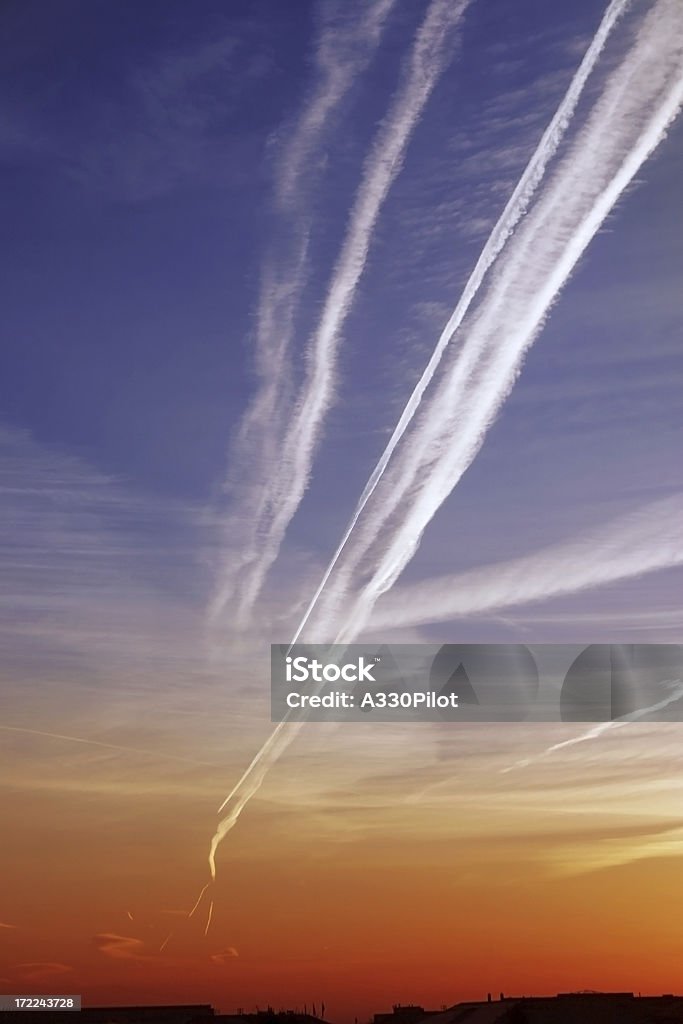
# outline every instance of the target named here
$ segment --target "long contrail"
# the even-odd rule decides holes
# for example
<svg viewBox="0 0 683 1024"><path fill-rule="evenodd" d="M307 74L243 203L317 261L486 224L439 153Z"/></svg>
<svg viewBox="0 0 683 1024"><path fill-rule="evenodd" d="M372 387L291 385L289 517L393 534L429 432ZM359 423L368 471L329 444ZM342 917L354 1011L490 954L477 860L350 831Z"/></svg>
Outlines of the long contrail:
<svg viewBox="0 0 683 1024"><path fill-rule="evenodd" d="M608 732L640 720L660 711L683 698L683 683L679 680L669 680L659 684L663 687L671 690L670 694L666 697L650 706L640 709L610 721L601 723L573 738L553 744L536 755L520 760L509 766L500 770L500 774L507 774L513 771L530 766L560 750L598 738Z"/></svg>
<svg viewBox="0 0 683 1024"><path fill-rule="evenodd" d="M372 511L359 526L339 576L342 595L358 566L370 565L369 579L358 593L335 640L343 643L363 629L379 596L390 589L418 548L423 531L474 459L516 380L525 354L541 330L550 309L588 245L641 166L665 136L683 101L683 24L676 0L655 2L625 60L612 75L585 126L509 244L471 322L465 325L465 342L444 373L435 393L424 403L418 423L379 485ZM328 596L327 614L315 625L324 636L339 613Z"/></svg>
<svg viewBox="0 0 683 1024"><path fill-rule="evenodd" d="M378 602L368 624L373 631L416 626L549 599L683 564L683 495L678 494L666 499L649 503L626 515L620 516L569 541L545 547L531 554L508 561L395 588Z"/></svg>
<svg viewBox="0 0 683 1024"><path fill-rule="evenodd" d="M471 0L432 0L414 41L403 77L365 165L362 179L353 204L348 227L331 279L320 320L308 346L306 377L283 441L270 467L271 477L261 504L261 515L255 532L258 542L247 566L237 609L238 624L246 621L262 587L266 575L277 556L286 531L307 488L314 453L324 418L333 400L337 352L341 330L351 309L366 262L375 226L388 193L402 166L411 136L451 53L451 36Z"/></svg>
<svg viewBox="0 0 683 1024"><path fill-rule="evenodd" d="M380 497L384 497L360 548L365 552L379 536L377 528L390 527L389 543L336 638L346 643L363 628L378 596L390 588L416 550L425 527L476 454L488 428L512 386L523 356L540 329L551 305L597 230L647 157L661 141L683 102L683 32L673 0L659 0L648 15L628 56L611 78L587 125L554 176L550 189L536 204L515 236L488 296L484 296L476 322L457 362L423 413L396 471L384 475ZM214 875L216 850L293 736L279 724L233 792L234 807L219 824L211 844L210 862ZM398 527L388 522L402 503L408 509ZM466 384L467 398L462 411L453 413L453 400L459 398Z"/></svg>
<svg viewBox="0 0 683 1024"><path fill-rule="evenodd" d="M396 448L413 418L449 344L476 296L489 270L523 216L570 124L583 91L612 31L632 0L612 0L559 106L543 134L522 175L484 246L454 311L443 330L427 365L406 404L388 443L370 476L339 544L308 606L295 636L295 641L305 626L367 504L381 479Z"/></svg>
<svg viewBox="0 0 683 1024"><path fill-rule="evenodd" d="M386 23L397 0L364 0L355 11L328 3L320 6L321 22L315 49L316 85L306 102L277 163L274 186L275 204L283 225L277 249L267 254L262 271L254 345L254 367L259 383L256 395L246 411L231 448L232 469L226 489L231 493L233 506L226 554L219 574L220 582L211 605L211 616L216 617L241 586L241 581L259 555L262 526L268 514L268 497L273 465L277 465L281 442L294 394L292 350L300 304L309 275L310 197L316 182L315 168L345 100L377 51Z"/></svg>

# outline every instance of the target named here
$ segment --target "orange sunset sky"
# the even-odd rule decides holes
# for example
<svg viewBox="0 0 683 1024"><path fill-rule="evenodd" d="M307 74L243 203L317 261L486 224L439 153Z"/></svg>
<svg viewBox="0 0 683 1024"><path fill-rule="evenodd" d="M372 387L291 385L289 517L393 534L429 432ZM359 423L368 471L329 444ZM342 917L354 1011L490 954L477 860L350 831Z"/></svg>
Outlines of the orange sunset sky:
<svg viewBox="0 0 683 1024"><path fill-rule="evenodd" d="M81 992L87 1003L209 1001L224 1011L261 1006L289 1007L324 1002L332 1020L361 1019L398 1001L434 1006L496 993L552 992L576 988L669 991L679 978L677 901L680 896L683 831L680 824L681 783L673 771L679 756L680 726L640 724L505 773L501 770L581 728L549 725L307 724L219 849L217 879L190 920L186 917L208 877L206 856L217 805L269 726L264 717L259 734L254 713L221 718L216 696L206 713L189 713L179 695L157 710L144 696L120 693L109 709L112 725L96 734L105 747L19 732L3 734L3 912L0 947L9 990ZM44 713L24 717L28 727L67 735L67 718L45 694ZM137 725L124 724L124 706L133 703ZM91 736L82 709L77 733ZM211 924L205 936L210 898L215 902Z"/></svg>

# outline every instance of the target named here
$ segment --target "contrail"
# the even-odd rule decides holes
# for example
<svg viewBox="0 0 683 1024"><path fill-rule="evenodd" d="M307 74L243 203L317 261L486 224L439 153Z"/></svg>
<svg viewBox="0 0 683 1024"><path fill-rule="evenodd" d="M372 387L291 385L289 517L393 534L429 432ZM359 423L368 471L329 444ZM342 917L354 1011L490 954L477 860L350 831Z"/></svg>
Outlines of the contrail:
<svg viewBox="0 0 683 1024"><path fill-rule="evenodd" d="M328 4L327 19L323 24L316 52L316 62L322 79L300 118L288 143L282 161L276 185L277 199L283 207L298 205L301 198L300 182L303 168L310 161L318 140L328 125L331 116L347 94L354 80L367 66L380 39L386 21L397 0L376 0L368 5L361 5L357 20L348 9L338 8L337 13L345 12L342 26L329 17L335 12Z"/></svg>
<svg viewBox="0 0 683 1024"><path fill-rule="evenodd" d="M101 741L29 728L0 725L0 730L4 731L37 736L54 739L127 753L131 753L148 757L174 761L201 767L211 767L216 768L221 766L214 763L206 762L175 755Z"/></svg>
<svg viewBox="0 0 683 1024"><path fill-rule="evenodd" d="M207 920L204 932L205 937L209 931L213 913L214 905L213 899L210 903Z"/></svg>
<svg viewBox="0 0 683 1024"><path fill-rule="evenodd" d="M211 882L207 882L202 888L194 904L189 912L187 913L186 918L188 920L192 918L200 905L203 897L205 893L211 884ZM163 951L176 932L171 931L163 941L160 947L159 952ZM207 935L213 909L213 901L211 901L209 915L204 934Z"/></svg>
<svg viewBox="0 0 683 1024"><path fill-rule="evenodd" d="M301 723L288 723L286 718L277 725L256 755L242 777L222 804L219 813L230 803L234 801L229 813L219 821L211 841L208 861L212 880L216 879L216 869L215 858L218 847L227 834L231 831L245 807L260 788L271 766L278 760L292 741L299 730Z"/></svg>
<svg viewBox="0 0 683 1024"><path fill-rule="evenodd" d="M202 889L195 903L192 908L187 915L188 919L192 918L200 904L204 894L208 888L210 883L206 883Z"/></svg>
<svg viewBox="0 0 683 1024"><path fill-rule="evenodd" d="M642 719L667 707L683 698L683 683L679 680L667 680L659 685L671 690L670 695L649 707L637 710L612 721L604 722L573 738L551 745L537 755L519 761L512 765L500 770L500 774L506 774L518 769L527 767L545 758L562 749L598 738L607 732L625 725Z"/></svg>
<svg viewBox="0 0 683 1024"><path fill-rule="evenodd" d="M236 620L244 624L260 592L265 576L276 558L288 526L307 488L314 452L324 417L333 399L336 359L340 333L352 306L367 258L375 225L390 188L401 169L410 138L426 103L448 60L451 36L471 0L432 0L413 45L407 68L365 165L362 179L353 204L348 227L329 287L320 320L308 346L306 377L291 421L276 459L272 460L271 479L261 506L262 516L255 533L258 539L253 558L246 570Z"/></svg>
<svg viewBox="0 0 683 1024"><path fill-rule="evenodd" d="M632 0L612 0L563 98L483 248L455 309L444 329L421 377L410 396L388 443L369 478L347 527L298 628L295 642L305 626L363 511L381 479L396 448L413 418L450 342L477 294L487 273L523 216L534 193L543 179L548 165L554 156L570 124L585 86L604 48L610 34Z"/></svg>
<svg viewBox="0 0 683 1024"><path fill-rule="evenodd" d="M660 0L653 7L627 57L610 79L586 126L556 172L548 190L535 205L507 248L508 256L482 304L466 345L413 431L413 441L401 455L397 470L384 475L379 509L365 530L353 568L386 527L389 543L338 634L336 642L349 642L364 626L379 595L390 588L417 549L424 529L476 454L487 430L512 387L524 354L539 331L550 308L585 249L642 164L661 141L683 102L683 31L674 0ZM209 862L215 878L215 851L261 784L268 770L286 748L296 732L282 732L282 722L256 756L233 794L234 807L218 826L211 845ZM405 513L398 527L388 522L399 507ZM461 398L465 384L467 400L462 411L453 400Z"/></svg>
<svg viewBox="0 0 683 1024"><path fill-rule="evenodd" d="M683 564L683 495L678 494L667 499L649 503L626 515L618 517L570 541L545 547L530 555L472 570L440 577L415 584L396 587L378 602L368 624L374 631L437 622L568 594Z"/></svg>
<svg viewBox="0 0 683 1024"><path fill-rule="evenodd" d="M220 815L230 803L232 808L219 822L211 841L208 859L212 881L216 879L216 867L215 858L218 848L225 837L235 825L245 807L260 788L271 767L276 763L297 735L303 723L302 721L290 722L291 711L278 723L256 754L243 774L217 810ZM203 889L198 901L202 899Z"/></svg>
<svg viewBox="0 0 683 1024"><path fill-rule="evenodd" d="M214 619L240 589L242 577L259 557L261 532L268 516L272 467L277 464L293 394L291 350L297 326L298 311L309 273L310 197L316 179L316 158L335 123L335 118L358 78L365 72L375 54L388 19L397 0L364 0L351 15L348 6L326 3L320 6L322 17L315 50L317 83L294 127L277 166L274 187L276 204L282 223L283 242L266 257L263 268L254 347L255 369L259 384L255 398L249 406L231 448L232 469L226 489L232 493L233 504L228 549L220 574L221 580L209 610Z"/></svg>
<svg viewBox="0 0 683 1024"><path fill-rule="evenodd" d="M425 528L474 459L520 371L523 358L541 330L550 309L585 250L641 166L665 136L683 101L683 24L676 0L655 2L625 60L611 76L588 121L501 257L496 273L466 333L466 340L423 410L417 426L381 482L372 512L356 531L353 548L345 557L334 603L360 564L373 566L335 641L345 642L365 627L378 596L390 589L419 546ZM327 614L315 626L325 636L338 611L328 598Z"/></svg>

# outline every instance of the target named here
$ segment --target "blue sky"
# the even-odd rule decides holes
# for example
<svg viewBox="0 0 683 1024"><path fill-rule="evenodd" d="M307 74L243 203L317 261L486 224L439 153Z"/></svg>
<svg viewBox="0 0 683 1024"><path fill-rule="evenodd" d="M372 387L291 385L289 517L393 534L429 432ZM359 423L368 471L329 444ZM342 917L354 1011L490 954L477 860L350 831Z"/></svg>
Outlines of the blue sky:
<svg viewBox="0 0 683 1024"><path fill-rule="evenodd" d="M39 466L67 462L96 487L121 494L102 513L131 561L130 572L202 614L214 590L229 624L244 582L222 580L235 556L264 541L249 534L260 489L273 464L288 467L283 434L305 392L306 361L353 219L353 206L382 144L396 138L392 111L410 85L410 64L429 5L373 4L298 3L263 3L249 4L151 5L9 3L4 9L2 169L3 285L2 415L11 472L21 463L26 490L7 525L6 544L31 511L49 536L48 519L31 503L49 500ZM497 2L435 9L436 42L424 61L432 80L414 112L369 230L362 266L337 327L335 364L299 495L261 575L262 621L288 622L293 587L299 608L314 587L482 248L600 23L604 5L588 1L569 6ZM683 147L676 123L619 197L570 277L463 479L435 514L401 582L516 558L567 540L677 493L679 487L681 206L677 203ZM633 3L616 26L585 86L557 159L562 160L653 4ZM278 384L268 432L247 425L270 374ZM621 583L618 599L639 608L638 583ZM663 608L668 608L676 571L660 573Z"/></svg>
<svg viewBox="0 0 683 1024"><path fill-rule="evenodd" d="M123 475L137 486L204 500L224 473L228 440L253 388L248 352L264 251L284 231L272 209L272 180L281 140L314 82L315 4L285 4L201 4L190 19L184 5L145 6L94 4L8 4L3 14L7 44L3 61L3 230L6 333L2 372L5 422L30 431L37 442L64 446L104 471ZM345 338L340 396L320 459L322 480L329 462L335 479L358 486L368 466L353 456L359 424L352 397L368 368L382 377L381 399L357 396L370 430L386 428L468 271L489 225L574 69L580 48L598 22L602 5L588 2L560 10L533 3L516 4L514 19L503 2L469 12L460 45L415 130L401 175L386 202ZM678 228L674 192L681 165L676 137L645 171L646 182L618 209L610 238L600 238L534 355L509 414L522 421L521 403L553 376L553 363L569 360L580 310L614 305L598 298L605 287L622 294L634 276L641 286L646 265L666 305L668 272L676 277ZM422 5L394 12L365 77L350 88L336 138L325 139L325 171L312 196L316 279L301 316L309 319L335 251L366 147L396 79L397 67ZM609 361L617 326L599 334L604 363ZM665 427L648 419L648 436ZM567 421L558 408L556 436ZM626 418L636 419L638 395Z"/></svg>
<svg viewBox="0 0 683 1024"><path fill-rule="evenodd" d="M145 836L138 886L165 907L191 905L215 825L215 809L269 734L269 645L292 637L360 500L357 522L303 628L310 640L569 642L680 642L683 559L683 491L681 479L683 266L683 32L677 0L573 0L248 0L175 2L5 0L0 13L0 194L3 344L0 350L0 542L3 723L0 772L20 824L27 792L49 814L75 821L89 848L83 878L97 888L101 858L131 867ZM586 869L681 854L677 729L644 725L537 760L544 746L573 737L572 726L460 733L457 751L439 733L323 727L288 735L243 837L265 860L281 835L296 814L304 838L354 842L370 832L389 844L419 827L435 840L477 836L493 859L496 840L540 828L552 839L548 863ZM401 437L391 436L442 336L447 342ZM610 847L604 821L643 829L646 838ZM564 836L587 821L609 844ZM162 879L156 870L161 849L177 858ZM460 771L468 772L468 803L460 801ZM505 767L526 760L532 769L504 776ZM128 929L111 913L105 933ZM670 841L656 838L662 822L675 830Z"/></svg>

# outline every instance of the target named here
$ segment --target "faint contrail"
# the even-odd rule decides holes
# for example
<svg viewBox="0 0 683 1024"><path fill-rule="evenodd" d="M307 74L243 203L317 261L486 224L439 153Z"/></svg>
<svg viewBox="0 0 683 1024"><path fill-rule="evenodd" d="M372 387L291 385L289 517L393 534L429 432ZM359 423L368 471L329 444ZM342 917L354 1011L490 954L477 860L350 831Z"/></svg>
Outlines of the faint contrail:
<svg viewBox="0 0 683 1024"><path fill-rule="evenodd" d="M398 444L413 418L450 342L477 294L488 271L523 216L534 193L543 179L548 165L554 156L574 115L580 97L613 29L632 0L612 0L563 98L485 244L454 311L444 329L421 377L409 398L389 441L368 480L346 529L297 630L295 641L305 626L367 503L375 491Z"/></svg>
<svg viewBox="0 0 683 1024"><path fill-rule="evenodd" d="M543 548L527 556L410 585L398 586L380 600L368 624L374 630L390 629L442 621L559 596L683 564L683 495L677 494L667 499L647 504L628 514L616 518L569 541Z"/></svg>
<svg viewBox="0 0 683 1024"><path fill-rule="evenodd" d="M187 920L191 919L194 915L201 903L204 895L212 882L207 882L202 888L193 906L186 916ZM174 936L175 932L171 930L163 941L158 952L162 952L168 944L170 940ZM211 901L208 920L205 929L205 935L207 934L211 920L211 916L213 911L213 901Z"/></svg>
<svg viewBox="0 0 683 1024"><path fill-rule="evenodd" d="M442 376L439 387L423 406L418 424L379 485L371 513L356 531L351 551L346 552L335 602L360 565L370 565L369 576L338 631L336 642L345 642L365 627L378 596L390 589L418 548L423 531L475 457L519 373L524 356L541 329L551 307L586 248L643 163L662 140L683 102L683 24L677 0L655 2L626 58L612 75L586 124L507 247L477 311L465 330L465 342ZM324 635L339 614L328 596L328 609L317 627Z"/></svg>
<svg viewBox="0 0 683 1024"><path fill-rule="evenodd" d="M202 889L195 903L192 908L187 915L188 919L192 918L200 904L204 894L208 888L210 883L206 883Z"/></svg>
<svg viewBox="0 0 683 1024"><path fill-rule="evenodd" d="M303 167L310 161L318 140L328 125L331 116L347 94L355 78L365 69L380 39L386 21L397 0L374 0L361 5L357 16L347 8L338 7L336 13L343 13L343 24L334 21L335 8L328 6L327 17L323 22L316 52L316 60L320 77L320 83L307 104L286 146L279 170L276 190L278 201L284 206L298 205L301 198L300 184Z"/></svg>
<svg viewBox="0 0 683 1024"><path fill-rule="evenodd" d="M306 377L291 420L276 459L271 462L271 477L261 508L263 514L255 532L258 542L246 570L238 607L237 621L245 622L261 589L265 576L276 558L287 528L306 490L315 449L324 417L333 399L336 359L340 333L351 308L366 262L374 229L390 187L401 169L410 138L426 103L448 60L450 38L471 0L432 0L412 47L406 70L365 165L362 180L354 201L347 230L328 290L321 317L308 346Z"/></svg>
<svg viewBox="0 0 683 1024"><path fill-rule="evenodd" d="M269 513L269 489L273 466L278 464L280 448L294 394L292 352L299 308L309 271L310 199L325 141L334 126L335 119L355 83L371 63L396 0L364 0L353 11L348 4L320 4L321 20L315 51L317 82L287 140L276 168L274 190L281 226L278 247L269 253L264 262L254 344L255 369L259 382L256 395L244 416L231 449L232 468L227 487L233 501L228 548L219 576L220 581L211 605L211 616L216 617L241 588L242 578L259 556L261 534Z"/></svg>
<svg viewBox="0 0 683 1024"><path fill-rule="evenodd" d="M29 728L0 725L0 730L10 732L32 735L54 739L128 753L174 761L197 766L217 768L221 766L214 763L206 762L175 755L101 741Z"/></svg>
<svg viewBox="0 0 683 1024"><path fill-rule="evenodd" d="M206 936L209 930L212 918L214 906L213 899L210 903L204 934Z"/></svg>
<svg viewBox="0 0 683 1024"><path fill-rule="evenodd" d="M519 761L512 765L500 770L500 774L506 774L518 769L527 767L562 749L595 739L607 732L625 725L642 719L667 707L683 698L683 683L679 680L668 680L661 683L662 687L671 689L671 695L648 707L634 711L617 719L601 723L576 737L552 745L536 755Z"/></svg>

